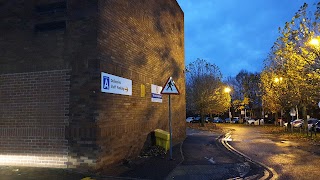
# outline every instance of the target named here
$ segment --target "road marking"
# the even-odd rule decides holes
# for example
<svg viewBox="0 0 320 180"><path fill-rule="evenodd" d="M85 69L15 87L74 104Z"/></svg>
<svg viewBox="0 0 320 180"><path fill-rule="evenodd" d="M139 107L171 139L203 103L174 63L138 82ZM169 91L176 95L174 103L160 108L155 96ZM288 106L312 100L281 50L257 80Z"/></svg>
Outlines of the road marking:
<svg viewBox="0 0 320 180"><path fill-rule="evenodd" d="M251 158L237 150L230 145L226 139L231 139L231 135L230 133L226 133L225 136L225 138L222 138L221 142L224 147L235 154L239 156L245 157L244 158L248 161L249 161L254 164L259 165L265 168L264 172L264 176L260 179L270 179L275 180L279 177L277 173L273 168L269 167L266 165L262 163L251 159ZM242 177L245 176L244 174ZM269 177L270 176L272 177Z"/></svg>
<svg viewBox="0 0 320 180"><path fill-rule="evenodd" d="M216 163L213 159L213 157L209 158L207 157L203 157L206 159L212 164L216 164Z"/></svg>
<svg viewBox="0 0 320 180"><path fill-rule="evenodd" d="M228 132L223 139L223 141L232 141L231 136L230 132L229 134Z"/></svg>

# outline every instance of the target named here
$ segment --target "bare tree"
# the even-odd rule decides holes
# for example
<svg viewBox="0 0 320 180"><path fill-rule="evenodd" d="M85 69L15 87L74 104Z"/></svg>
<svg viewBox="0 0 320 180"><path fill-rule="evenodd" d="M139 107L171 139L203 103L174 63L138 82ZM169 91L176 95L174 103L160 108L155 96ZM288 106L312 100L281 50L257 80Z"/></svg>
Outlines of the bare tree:
<svg viewBox="0 0 320 180"><path fill-rule="evenodd" d="M251 73L245 70L241 70L235 77L229 77L226 82L233 90L232 95L232 105L234 110L237 111L241 111L245 109L249 112L250 112L250 116L260 116L262 109L261 91L260 88L260 74L258 73Z"/></svg>

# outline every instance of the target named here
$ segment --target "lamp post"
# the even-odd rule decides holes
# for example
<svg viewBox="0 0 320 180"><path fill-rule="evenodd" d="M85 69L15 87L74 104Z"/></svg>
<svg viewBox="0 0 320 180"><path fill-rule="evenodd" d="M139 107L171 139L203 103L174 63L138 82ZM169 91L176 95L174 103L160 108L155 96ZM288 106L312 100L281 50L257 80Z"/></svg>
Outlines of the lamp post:
<svg viewBox="0 0 320 180"><path fill-rule="evenodd" d="M281 82L282 83L283 78L280 76L281 77L276 77L273 79L274 83L278 86ZM279 125L282 126L283 125L282 116L280 113L280 118ZM275 117L275 121L278 122L278 113L276 110ZM280 97L278 98L280 102L281 105Z"/></svg>
<svg viewBox="0 0 320 180"><path fill-rule="evenodd" d="M229 117L231 122L231 116L232 118L231 111L231 102L232 104L231 99L230 97L230 102L229 111ZM227 87L224 89L224 92L228 93L229 95L230 96L231 88Z"/></svg>

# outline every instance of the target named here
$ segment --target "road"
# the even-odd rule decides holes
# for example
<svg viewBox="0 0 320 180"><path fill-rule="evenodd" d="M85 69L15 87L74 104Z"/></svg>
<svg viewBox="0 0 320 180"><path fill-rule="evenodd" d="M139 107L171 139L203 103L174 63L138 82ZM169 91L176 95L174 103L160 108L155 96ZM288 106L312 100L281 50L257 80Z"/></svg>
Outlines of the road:
<svg viewBox="0 0 320 180"><path fill-rule="evenodd" d="M229 151L219 142L220 137L220 133L208 132L204 131L200 131L193 129L187 129L187 137L183 144L182 150L183 148L184 161L172 172L170 174L167 179L184 180L224 179L240 179L243 177L252 177L249 179L258 179L263 172L261 169L250 163L243 160L243 158L240 158ZM250 170L252 170L252 174Z"/></svg>
<svg viewBox="0 0 320 180"><path fill-rule="evenodd" d="M295 180L314 179L320 179L320 173L318 165L320 164L320 157L319 159L320 152L319 147L313 147L307 146L303 143L291 141L284 139L278 139L271 135L264 132L263 128L258 126L234 125L230 125L230 127L226 126L224 127L227 128L233 129L231 132L231 141L227 142L234 148L243 153L252 159L262 163L272 168L276 171L278 175L278 179L282 180L297 179Z"/></svg>

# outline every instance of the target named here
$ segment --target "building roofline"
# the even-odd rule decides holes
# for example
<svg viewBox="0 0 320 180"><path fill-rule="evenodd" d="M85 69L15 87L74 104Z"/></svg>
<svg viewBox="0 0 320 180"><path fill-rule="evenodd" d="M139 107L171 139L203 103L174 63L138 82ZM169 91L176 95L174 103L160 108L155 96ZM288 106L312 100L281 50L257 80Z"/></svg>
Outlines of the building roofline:
<svg viewBox="0 0 320 180"><path fill-rule="evenodd" d="M184 12L181 7L177 1L178 0L174 0L175 2L178 6L183 14L184 17Z"/></svg>

